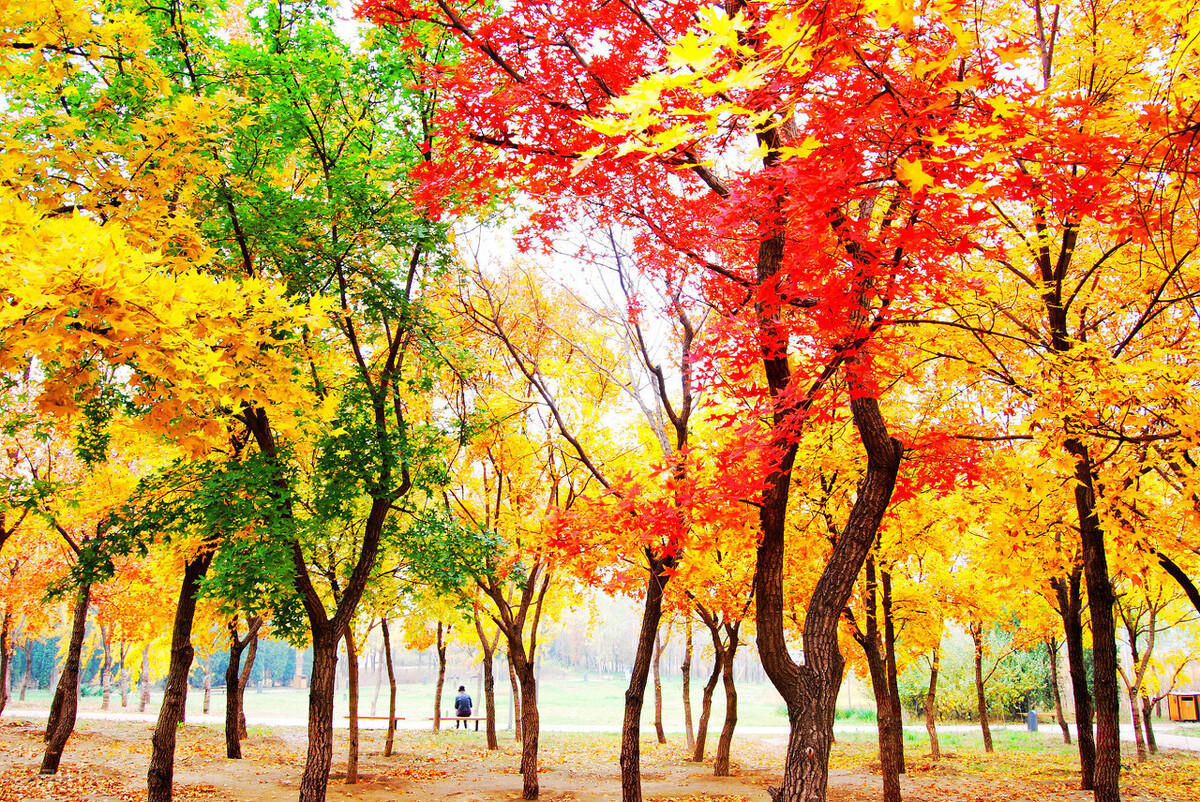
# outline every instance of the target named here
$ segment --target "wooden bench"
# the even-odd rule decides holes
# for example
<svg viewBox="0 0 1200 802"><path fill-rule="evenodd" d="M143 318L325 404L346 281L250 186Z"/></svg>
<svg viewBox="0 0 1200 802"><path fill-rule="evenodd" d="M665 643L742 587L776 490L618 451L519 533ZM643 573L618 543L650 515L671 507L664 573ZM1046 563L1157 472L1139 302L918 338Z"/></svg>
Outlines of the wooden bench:
<svg viewBox="0 0 1200 802"><path fill-rule="evenodd" d="M448 722L452 721L459 722L464 722L464 729L466 729L465 722L471 721L475 721L475 731L479 731L479 722L488 720L486 716L476 716L460 717L456 715L447 715L440 718L439 722ZM428 720L433 721L438 720L433 717L429 717ZM458 728L456 723L456 729Z"/></svg>

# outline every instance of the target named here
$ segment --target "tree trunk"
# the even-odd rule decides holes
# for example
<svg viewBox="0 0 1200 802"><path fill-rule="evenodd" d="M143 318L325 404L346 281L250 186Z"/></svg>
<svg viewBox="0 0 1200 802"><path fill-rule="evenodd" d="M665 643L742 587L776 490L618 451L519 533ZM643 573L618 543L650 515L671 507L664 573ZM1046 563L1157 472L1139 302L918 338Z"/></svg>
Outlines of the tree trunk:
<svg viewBox="0 0 1200 802"><path fill-rule="evenodd" d="M20 701L25 701L26 697L26 693L32 677L32 654L33 644L31 639L26 637L23 645L24 659L25 662L22 681L19 698Z"/></svg>
<svg viewBox="0 0 1200 802"><path fill-rule="evenodd" d="M522 706L519 685L511 654L507 654L507 659L512 699L514 737L517 742L523 742Z"/></svg>
<svg viewBox="0 0 1200 802"><path fill-rule="evenodd" d="M119 648L120 680L118 684L122 708L127 708L128 704L130 687L130 671L126 663L126 659L128 655L128 644L122 640Z"/></svg>
<svg viewBox="0 0 1200 802"><path fill-rule="evenodd" d="M982 622L971 622L969 628L974 646L974 662L977 705L985 752L992 753L994 749L990 730L982 669L983 647Z"/></svg>
<svg viewBox="0 0 1200 802"><path fill-rule="evenodd" d="M851 410L867 456L867 469L841 537L837 540L811 596L803 624L803 666L796 663L789 654L784 624L784 553L790 476L797 448L786 433L795 413L782 406L775 412L781 457L767 480L759 512L762 537L758 549L754 584L758 646L763 668L787 704L790 729L782 785L771 794L774 802L823 802L826 797L829 753L833 740L833 726L837 696L843 678L844 662L838 646L838 628L842 613L889 504L903 451L901 443L889 436L877 400L864 388L855 386L851 393ZM786 357L764 356L764 363L773 394L777 397L786 390L790 373ZM777 250L778 254L760 253L760 264L782 256L783 236L763 242L763 249Z"/></svg>
<svg viewBox="0 0 1200 802"><path fill-rule="evenodd" d="M300 802L324 802L332 760L333 740L333 706L336 690L336 682L339 633L330 622L312 627L313 660L310 686L308 716L308 744L305 766L300 785Z"/></svg>
<svg viewBox="0 0 1200 802"><path fill-rule="evenodd" d="M526 659L522 647L516 670L521 690L521 706L522 754L521 758L522 788L522 798L526 800L537 799L539 794L538 763L538 752L540 729L540 719L537 704L537 686L533 661Z"/></svg>
<svg viewBox="0 0 1200 802"><path fill-rule="evenodd" d="M389 687L389 696L388 721L383 756L388 758L393 754L396 723L396 682L388 620L383 617L381 624L385 662Z"/></svg>
<svg viewBox="0 0 1200 802"><path fill-rule="evenodd" d="M693 641L692 620L689 615L686 624L685 649L683 662L681 666L683 707L685 728L686 745L688 753L694 753L696 740L693 725L690 691L690 680L693 651Z"/></svg>
<svg viewBox="0 0 1200 802"><path fill-rule="evenodd" d="M102 648L102 660L100 668L100 683L102 691L102 700L101 709L105 711L110 710L111 694L111 675L112 661L110 640L111 636L111 627L100 626L99 631Z"/></svg>
<svg viewBox="0 0 1200 802"><path fill-rule="evenodd" d="M880 574L882 591L882 606L884 618L884 653L889 701L892 709L891 746L897 765L897 773L902 774L906 772L904 749L902 707L898 687L898 677L895 646L895 635L892 605L891 577L890 572L881 570Z"/></svg>
<svg viewBox="0 0 1200 802"><path fill-rule="evenodd" d="M640 747L640 724L645 687L647 682L662 612L663 591L670 577L669 572L676 564L674 556L660 557L647 547L644 553L647 560L648 575L643 615L629 685L626 690L620 754L622 802L641 802Z"/></svg>
<svg viewBox="0 0 1200 802"><path fill-rule="evenodd" d="M1131 724L1134 731L1137 762L1143 763L1149 760L1142 726L1138 691L1136 687L1129 687L1127 691L1131 714Z"/></svg>
<svg viewBox="0 0 1200 802"><path fill-rule="evenodd" d="M940 747L936 727L936 693L938 676L940 665L939 647L935 647L932 653L930 665L930 679L925 701L925 722L930 741L931 759L934 763L940 760Z"/></svg>
<svg viewBox="0 0 1200 802"><path fill-rule="evenodd" d="M1064 744L1071 744L1070 729L1065 717L1061 699L1061 694L1058 673L1058 646L1055 638L1047 638L1045 642L1048 654L1050 668L1051 690L1054 702L1056 718L1062 731Z"/></svg>
<svg viewBox="0 0 1200 802"><path fill-rule="evenodd" d="M246 646L244 662L240 670L236 687L238 716L237 729L237 736L239 740L244 740L249 736L246 724L244 695L251 679L253 667L256 659L257 651L259 626L254 626L254 621L261 623L261 617L256 616L251 621L251 631L247 636L249 642Z"/></svg>
<svg viewBox="0 0 1200 802"><path fill-rule="evenodd" d="M75 725L79 697L80 665L81 652L84 638L90 586L82 585L78 592L73 612L72 633L63 669L60 675L52 705L46 733L47 748L39 772L44 775L57 773L64 749Z"/></svg>
<svg viewBox="0 0 1200 802"><path fill-rule="evenodd" d="M1094 474L1087 446L1075 438L1068 438L1063 446L1076 460L1075 495L1080 527L1084 574L1092 629L1093 657L1093 681L1096 718L1096 759L1094 771L1094 786L1095 802L1121 802L1119 789L1120 775L1119 696L1117 689L1117 656L1114 615L1114 594L1108 569L1103 534L1095 507Z"/></svg>
<svg viewBox="0 0 1200 802"><path fill-rule="evenodd" d="M357 777L359 753L358 707L359 703L359 671L356 647L353 638L352 627L345 628L344 639L347 654L348 710L349 741L346 780L347 785L357 784Z"/></svg>
<svg viewBox="0 0 1200 802"><path fill-rule="evenodd" d="M656 634L652 669L654 694L655 716L654 724L658 741L661 745L667 743L663 722L663 709L662 686L660 670L660 663L662 651L664 647L660 633Z"/></svg>
<svg viewBox="0 0 1200 802"><path fill-rule="evenodd" d="M737 721L737 694L734 679L734 660L739 643L740 622L733 624L725 623L725 629L728 642L721 656L722 675L726 702L725 719L718 743L714 764L714 776L730 776L730 756L732 741Z"/></svg>
<svg viewBox="0 0 1200 802"><path fill-rule="evenodd" d="M244 695L244 688L249 678L249 672L241 664L242 655L249 646L252 650L257 642L257 636L263 620L261 616L256 616L247 619L247 634L243 637L238 636L236 617L229 622L230 646L228 663L225 674L226 694L225 729L227 759L242 759L240 741L245 738ZM253 659L253 651L247 654L247 664Z"/></svg>
<svg viewBox="0 0 1200 802"><path fill-rule="evenodd" d="M2 627L0 627L0 716L3 712L11 695L9 684L12 674L12 667L14 655L11 641L10 626L12 615L11 611L5 610L3 617Z"/></svg>
<svg viewBox="0 0 1200 802"><path fill-rule="evenodd" d="M1064 640L1067 646L1068 668L1074 703L1081 772L1080 790L1092 790L1094 786L1095 744L1093 733L1092 701L1088 685L1083 642L1082 605L1081 589L1082 569L1076 565L1069 576L1052 580L1056 595L1059 613L1064 625Z"/></svg>
<svg viewBox="0 0 1200 802"><path fill-rule="evenodd" d="M899 723L895 720L888 680L886 662L883 652L878 624L878 591L874 558L868 554L865 563L865 590L863 594L865 617L865 632L854 626L854 637L864 651L877 710L877 738L880 760L884 802L900 802L899 757L895 749L894 731Z"/></svg>
<svg viewBox="0 0 1200 802"><path fill-rule="evenodd" d="M439 732L441 723L441 703L443 692L446 667L446 653L448 644L444 636L444 623L439 620L437 632L438 673L435 693L433 722L433 729ZM445 633L449 632L449 626L445 626Z"/></svg>
<svg viewBox="0 0 1200 802"><path fill-rule="evenodd" d="M1142 718L1146 736L1147 746L1151 755L1157 755L1158 751L1152 723L1152 719L1153 705L1148 695L1142 695L1141 699L1142 703Z"/></svg>
<svg viewBox="0 0 1200 802"><path fill-rule="evenodd" d="M151 700L150 687L150 670L149 651L151 644L148 640L144 645L141 658L140 694L139 703L139 712L144 712Z"/></svg>
<svg viewBox="0 0 1200 802"><path fill-rule="evenodd" d="M207 658L203 664L203 690L202 713L207 716L210 711L212 677L211 662L211 658Z"/></svg>
<svg viewBox="0 0 1200 802"><path fill-rule="evenodd" d="M473 616L482 651L483 689L483 696L485 708L487 749L491 751L498 750L499 746L496 728L495 699L494 657L500 634L498 631L493 639L489 640L484 630L479 610L476 606Z"/></svg>
<svg viewBox="0 0 1200 802"><path fill-rule="evenodd" d="M697 725L695 744L691 759L695 762L703 762L706 745L706 739L711 713L714 692L721 675L722 663L721 659L722 647L719 630L709 625L709 621L705 618L705 624L710 628L710 635L714 644L714 659L712 671L702 690L701 710ZM706 617L702 613L702 620Z"/></svg>
<svg viewBox="0 0 1200 802"><path fill-rule="evenodd" d="M193 650L190 639L200 581L208 570L213 552L207 551L186 562L172 633L171 651L166 686L151 746L151 754L147 778L147 802L171 802L176 736L186 698L186 687L193 657Z"/></svg>

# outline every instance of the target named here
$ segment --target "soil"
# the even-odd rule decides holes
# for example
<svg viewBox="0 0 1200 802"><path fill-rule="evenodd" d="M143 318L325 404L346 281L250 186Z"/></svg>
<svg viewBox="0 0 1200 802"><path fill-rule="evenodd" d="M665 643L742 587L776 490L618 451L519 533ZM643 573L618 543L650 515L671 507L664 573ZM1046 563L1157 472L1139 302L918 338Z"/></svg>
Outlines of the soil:
<svg viewBox="0 0 1200 802"><path fill-rule="evenodd" d="M367 730L362 733L357 784L346 784L347 732L336 731L335 760L327 797L330 802L392 802L396 800L450 800L454 802L506 802L521 798L520 747L504 732L499 751L488 752L482 731L397 731L394 755L383 757L383 731ZM146 799L145 784L153 726L144 722L81 721L66 750L59 775L39 776L44 723L13 719L0 725L0 802L51 800L58 802L138 802ZM175 766L174 799L180 802L289 802L296 799L304 758L305 732L295 728L252 728L240 761L225 758L222 730L214 725L180 725ZM768 802L767 786L779 784L785 743L781 737L747 736L736 741L732 777L713 777L711 763L688 763L680 737L665 746L646 739L642 754L643 797L647 800L686 800ZM621 798L615 734L545 733L540 751L540 799L546 802L612 802ZM1093 797L1074 788L1070 777L1045 772L996 780L949 761L929 765L916 758L902 782L907 802L919 800L1042 800L1082 802ZM877 766L864 765L830 769L830 802L865 802L882 798ZM1190 794L1126 784L1125 799L1169 802L1197 799Z"/></svg>

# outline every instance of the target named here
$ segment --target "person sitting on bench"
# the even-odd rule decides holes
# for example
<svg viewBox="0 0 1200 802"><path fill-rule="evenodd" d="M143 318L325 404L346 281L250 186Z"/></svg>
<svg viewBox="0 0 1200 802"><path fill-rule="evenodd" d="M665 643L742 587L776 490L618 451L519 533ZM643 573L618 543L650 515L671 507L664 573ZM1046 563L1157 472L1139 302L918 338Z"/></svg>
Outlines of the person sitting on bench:
<svg viewBox="0 0 1200 802"><path fill-rule="evenodd" d="M460 685L458 691L455 701L456 716L460 719L464 719L470 717L472 712L472 699L465 691L465 686ZM466 721L456 721L456 730L461 725L466 730Z"/></svg>

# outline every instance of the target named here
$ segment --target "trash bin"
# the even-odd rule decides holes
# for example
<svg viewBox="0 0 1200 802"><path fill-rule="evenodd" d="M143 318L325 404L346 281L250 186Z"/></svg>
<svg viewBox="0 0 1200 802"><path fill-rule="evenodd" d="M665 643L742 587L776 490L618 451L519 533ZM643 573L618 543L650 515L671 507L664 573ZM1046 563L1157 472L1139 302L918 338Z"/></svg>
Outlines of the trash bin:
<svg viewBox="0 0 1200 802"><path fill-rule="evenodd" d="M1029 732L1038 732L1038 715L1036 709L1028 711L1027 716L1027 724Z"/></svg>

